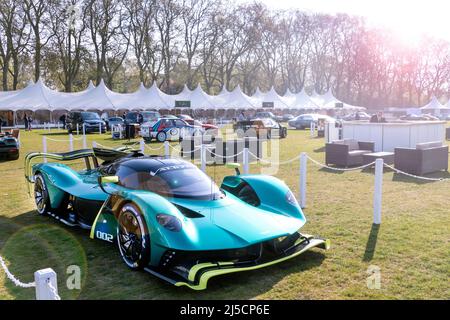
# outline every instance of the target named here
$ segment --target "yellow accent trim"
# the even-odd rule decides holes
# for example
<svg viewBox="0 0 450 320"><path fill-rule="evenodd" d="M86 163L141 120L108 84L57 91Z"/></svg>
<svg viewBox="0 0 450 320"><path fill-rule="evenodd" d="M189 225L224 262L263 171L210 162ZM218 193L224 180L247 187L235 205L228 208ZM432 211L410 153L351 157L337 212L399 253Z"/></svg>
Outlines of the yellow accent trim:
<svg viewBox="0 0 450 320"><path fill-rule="evenodd" d="M91 227L90 233L90 237L91 239L95 239L95 233L94 235L95 227L100 216L106 204L109 200L109 196L102 205Z"/></svg>
<svg viewBox="0 0 450 320"><path fill-rule="evenodd" d="M189 272L188 279L190 281L194 281L196 275L198 271L204 268L219 266L222 266L233 265L233 262L220 262L214 263L206 262L208 263L203 263L197 264L192 267Z"/></svg>
<svg viewBox="0 0 450 320"><path fill-rule="evenodd" d="M231 163L226 163L225 166L227 168L235 169L236 168L240 168L240 164L238 163L233 163L229 162Z"/></svg>
<svg viewBox="0 0 450 320"><path fill-rule="evenodd" d="M117 176L104 176L99 179L101 179L101 183L118 183L119 181L119 177Z"/></svg>
<svg viewBox="0 0 450 320"><path fill-rule="evenodd" d="M201 275L199 283L195 285L184 282L179 282L175 283L175 286L187 286L194 290L202 290L206 289L208 280L213 277L225 274L246 271L254 270L273 265L295 257L314 247L323 245L325 250L327 248L327 244L330 245L330 240L316 239L311 239L309 244L299 251L289 256L285 257L259 265L251 266L250 267L232 268L216 269L207 271Z"/></svg>

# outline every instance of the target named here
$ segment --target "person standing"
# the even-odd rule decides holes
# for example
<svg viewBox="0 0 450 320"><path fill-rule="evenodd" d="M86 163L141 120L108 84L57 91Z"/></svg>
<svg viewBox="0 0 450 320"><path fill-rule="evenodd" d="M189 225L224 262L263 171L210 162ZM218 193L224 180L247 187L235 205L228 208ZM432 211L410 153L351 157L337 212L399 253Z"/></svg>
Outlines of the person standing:
<svg viewBox="0 0 450 320"><path fill-rule="evenodd" d="M28 131L31 131L32 127L32 122L33 120L31 116L32 115L28 116Z"/></svg>
<svg viewBox="0 0 450 320"><path fill-rule="evenodd" d="M66 114L64 113L59 119L62 123L63 128L65 129L66 127Z"/></svg>
<svg viewBox="0 0 450 320"><path fill-rule="evenodd" d="M0 132L2 132L3 119L0 115Z"/></svg>
<svg viewBox="0 0 450 320"><path fill-rule="evenodd" d="M26 113L25 113L23 118L25 127L25 131L28 131L29 124L28 121L28 117Z"/></svg>

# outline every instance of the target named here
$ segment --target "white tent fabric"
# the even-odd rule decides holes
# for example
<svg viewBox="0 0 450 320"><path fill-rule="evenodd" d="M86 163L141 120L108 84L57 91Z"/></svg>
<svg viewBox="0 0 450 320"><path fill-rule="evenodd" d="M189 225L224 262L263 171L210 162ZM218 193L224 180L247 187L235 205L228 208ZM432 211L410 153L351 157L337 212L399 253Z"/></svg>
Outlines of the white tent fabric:
<svg viewBox="0 0 450 320"><path fill-rule="evenodd" d="M261 92L258 87L255 93L252 97L253 98L258 100L258 108L262 108L264 102L269 102L273 103L275 109L285 109L290 107L281 99L281 98L276 91L273 86L272 86L270 90L267 92Z"/></svg>
<svg viewBox="0 0 450 320"><path fill-rule="evenodd" d="M317 104L311 99L303 88L301 91L293 96L289 97L283 97L283 99L288 106L293 109L320 109L320 106Z"/></svg>
<svg viewBox="0 0 450 320"><path fill-rule="evenodd" d="M217 101L218 103L218 108L223 109L258 109L258 100L248 96L243 93L239 85L234 88L235 89L228 94L224 96L220 96Z"/></svg>
<svg viewBox="0 0 450 320"><path fill-rule="evenodd" d="M200 85L192 91L185 85L183 89L179 94L171 95L162 92L155 83L148 90L142 83L134 93L120 93L114 92L107 88L103 80L96 86L90 81L88 87L83 91L72 93L58 92L47 87L41 79L35 83L31 82L24 88L16 91L0 92L0 110L51 110L101 110L117 110L122 109L126 110L171 109L175 107L175 101L191 101L191 109L257 109L262 108L263 102L273 102L276 109L285 109L289 108L302 109L334 109L337 102L341 102L333 96L331 89L324 95L309 97L304 89L295 95L288 88L284 96L280 96L273 87L269 91L264 93L258 88L253 96L249 96L243 93L239 85L231 92L224 87L218 95L212 96L203 91ZM435 97L430 104L424 107L426 110L437 106L441 109L447 107L441 106ZM344 110L359 110L364 108L352 106L344 103Z"/></svg>
<svg viewBox="0 0 450 320"><path fill-rule="evenodd" d="M156 109L158 110L163 109L170 109L175 106L175 101L174 96L168 95L161 91L157 85L155 81L147 91L147 94L146 99L148 99L151 106Z"/></svg>
<svg viewBox="0 0 450 320"><path fill-rule="evenodd" d="M186 100L189 100L191 104L191 109L195 110L198 109L216 109L216 106L214 102L212 97L205 93L199 84L192 92L188 95Z"/></svg>
<svg viewBox="0 0 450 320"><path fill-rule="evenodd" d="M343 109L346 110L354 110L352 111L360 110L364 110L367 108L355 106L343 102L335 97L332 92L331 88L329 88L329 89L325 94L321 95L316 95L313 97L311 97L311 100L317 104L319 106L324 109L329 110L338 109L336 106L337 103L342 103L343 105Z"/></svg>
<svg viewBox="0 0 450 320"><path fill-rule="evenodd" d="M442 110L446 110L449 108L440 103L436 96L433 96L428 104L427 104L419 109L421 109L421 111L425 111Z"/></svg>

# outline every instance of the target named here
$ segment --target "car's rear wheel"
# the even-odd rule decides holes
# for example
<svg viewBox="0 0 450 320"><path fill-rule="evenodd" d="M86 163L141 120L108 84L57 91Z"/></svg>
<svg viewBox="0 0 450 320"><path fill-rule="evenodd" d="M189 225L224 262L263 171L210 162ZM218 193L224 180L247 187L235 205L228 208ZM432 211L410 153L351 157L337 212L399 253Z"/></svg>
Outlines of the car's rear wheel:
<svg viewBox="0 0 450 320"><path fill-rule="evenodd" d="M158 133L156 137L159 142L165 142L167 137L166 133L162 131Z"/></svg>
<svg viewBox="0 0 450 320"><path fill-rule="evenodd" d="M34 197L38 213L41 215L44 215L48 213L50 208L50 204L48 190L44 179L42 175L42 174L39 173L35 175L34 180L35 181L34 186Z"/></svg>
<svg viewBox="0 0 450 320"><path fill-rule="evenodd" d="M122 208L118 216L117 239L118 248L122 258L126 265L132 269L140 269L146 266L150 259L150 238L144 217L136 205L127 202Z"/></svg>

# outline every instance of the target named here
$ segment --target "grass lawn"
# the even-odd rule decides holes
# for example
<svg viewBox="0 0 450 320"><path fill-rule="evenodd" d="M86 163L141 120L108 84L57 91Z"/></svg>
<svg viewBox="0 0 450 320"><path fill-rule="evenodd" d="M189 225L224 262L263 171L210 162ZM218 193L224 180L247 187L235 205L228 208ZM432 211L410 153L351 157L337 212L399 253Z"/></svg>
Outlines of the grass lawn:
<svg viewBox="0 0 450 320"><path fill-rule="evenodd" d="M24 282L33 281L33 271L50 266L57 272L59 291L63 299L403 299L450 299L450 181L425 183L389 172L384 172L382 224L378 227L372 225L373 170L338 173L322 169L309 162L307 181L307 207L304 211L308 221L302 231L332 239L332 249L326 252L316 248L298 257L265 269L228 275L211 279L207 290L198 292L185 288L176 288L144 272L131 272L122 262L116 247L105 242L90 240L87 231L62 225L50 218L37 216L33 199L28 197L23 168L23 159L27 152L42 150L42 134L54 139L68 139L67 134L60 131L47 132L36 130L32 132L21 132L21 157L18 161L0 162L0 254L6 259L11 271ZM280 160L288 160L303 152L324 163L324 139L309 138L309 131L289 130L287 139L280 141ZM34 289L16 288L0 270L0 299L34 299ZM279 167L276 176L282 179L298 194L299 160ZM66 268L74 263L82 269L82 290L67 290L66 285ZM381 273L381 289L367 289L368 268L372 265L379 266ZM222 166L208 166L208 172L219 184L223 176L234 173ZM110 135L90 134L89 143L94 140L104 145L115 146L123 143L111 140ZM48 141L48 151L68 151L68 143ZM262 166L251 164L252 173L260 173ZM75 141L74 148L82 148L81 141ZM149 145L154 148L162 145L154 142ZM445 176L443 172L431 176Z"/></svg>

